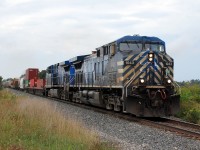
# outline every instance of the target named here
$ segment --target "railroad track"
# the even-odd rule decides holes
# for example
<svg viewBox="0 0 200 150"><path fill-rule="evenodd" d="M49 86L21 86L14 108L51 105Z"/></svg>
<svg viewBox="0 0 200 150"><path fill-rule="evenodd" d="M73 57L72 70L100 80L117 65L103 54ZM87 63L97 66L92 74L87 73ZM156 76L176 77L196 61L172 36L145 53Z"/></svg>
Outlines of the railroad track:
<svg viewBox="0 0 200 150"><path fill-rule="evenodd" d="M177 132L178 134L182 134L184 136L197 139L200 140L200 126L196 124L191 123L178 120L171 119L167 118L162 118L161 120L163 121L160 121L156 122L160 125L161 125L166 128L169 128L169 131Z"/></svg>
<svg viewBox="0 0 200 150"><path fill-rule="evenodd" d="M57 101L75 106L82 107L80 108L88 109L93 111L102 113L106 114L126 120L131 121L138 123L142 125L146 125L151 127L160 129L165 131L169 131L185 137L193 139L200 140L200 127L199 125L186 122L172 119L168 118L155 118L151 119L147 118L139 118L131 114L126 114L118 112L110 111L102 108L90 106L85 104L72 102L70 101L62 100L55 98L47 97L39 95L34 95L37 96L49 99L55 101Z"/></svg>
<svg viewBox="0 0 200 150"><path fill-rule="evenodd" d="M193 139L200 140L200 126L195 124L190 123L176 120L174 120L167 118L157 118L155 121L153 118L153 120L146 118L139 118L131 114L127 114L116 112L111 111L100 108L78 103L74 103L69 101L54 99L56 98L50 98L50 99L58 101L72 105L80 107L94 111L106 114L123 119L130 121L136 122L143 125L147 125L151 127L157 128L165 131L169 131L175 133L179 135Z"/></svg>

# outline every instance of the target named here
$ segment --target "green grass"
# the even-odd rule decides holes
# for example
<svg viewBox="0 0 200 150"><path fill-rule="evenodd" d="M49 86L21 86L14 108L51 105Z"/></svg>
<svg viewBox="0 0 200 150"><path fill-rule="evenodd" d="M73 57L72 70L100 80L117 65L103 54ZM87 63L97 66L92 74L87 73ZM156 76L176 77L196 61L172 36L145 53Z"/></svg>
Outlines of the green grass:
<svg viewBox="0 0 200 150"><path fill-rule="evenodd" d="M4 90L0 92L0 150L9 149L13 149L24 150L22 149L39 150L72 150L76 149L85 150L91 149L92 150L111 149L108 145L102 144L96 134L90 130L86 129L83 125L69 117L64 117L61 113L57 112L56 108L47 103L37 99L31 100L25 97L18 97Z"/></svg>
<svg viewBox="0 0 200 150"><path fill-rule="evenodd" d="M194 85L186 85L181 87L181 109L177 116L185 120L193 123L197 123L200 124L200 85L196 84Z"/></svg>

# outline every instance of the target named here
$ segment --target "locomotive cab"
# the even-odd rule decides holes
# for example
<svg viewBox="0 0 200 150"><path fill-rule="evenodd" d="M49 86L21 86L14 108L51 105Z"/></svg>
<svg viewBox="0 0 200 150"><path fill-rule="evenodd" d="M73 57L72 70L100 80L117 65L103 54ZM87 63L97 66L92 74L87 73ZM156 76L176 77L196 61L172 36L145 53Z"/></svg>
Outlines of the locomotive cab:
<svg viewBox="0 0 200 150"><path fill-rule="evenodd" d="M125 36L115 41L102 46L97 49L97 54L95 66L95 79L99 79L94 82L103 89L101 89L107 110L108 109L120 110L119 107L123 107L123 111L134 114L138 116L152 117L165 116L172 115L178 112L179 108L180 94L178 85L173 81L174 60L166 52L165 46L165 42L160 39L156 37L138 36Z"/></svg>

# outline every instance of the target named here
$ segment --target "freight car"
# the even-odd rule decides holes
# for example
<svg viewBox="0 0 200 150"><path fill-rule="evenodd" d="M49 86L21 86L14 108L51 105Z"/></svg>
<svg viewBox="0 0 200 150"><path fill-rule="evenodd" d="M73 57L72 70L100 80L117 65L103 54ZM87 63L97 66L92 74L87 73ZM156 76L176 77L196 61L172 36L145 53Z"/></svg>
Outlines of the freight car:
<svg viewBox="0 0 200 150"><path fill-rule="evenodd" d="M11 80L11 82L10 87L14 89L19 89L19 79L15 78Z"/></svg>
<svg viewBox="0 0 200 150"><path fill-rule="evenodd" d="M25 72L25 73L22 77L21 75L20 82L20 90L25 90L27 92L35 94L43 94L44 96L45 86L45 79L40 79L39 76L39 69L37 68L28 68Z"/></svg>
<svg viewBox="0 0 200 150"><path fill-rule="evenodd" d="M11 88L11 85L13 81L14 80L10 78L2 81L4 82L2 84L4 88Z"/></svg>
<svg viewBox="0 0 200 150"><path fill-rule="evenodd" d="M180 94L179 87L173 79L174 67L174 60L166 52L165 42L156 37L152 37L133 35L135 36L126 36L97 48L89 55L78 56L63 62L52 65L47 68L46 79L46 84L44 90L46 95L76 102L89 104L111 110L117 111L121 111L145 117L157 117L173 115L179 111Z"/></svg>

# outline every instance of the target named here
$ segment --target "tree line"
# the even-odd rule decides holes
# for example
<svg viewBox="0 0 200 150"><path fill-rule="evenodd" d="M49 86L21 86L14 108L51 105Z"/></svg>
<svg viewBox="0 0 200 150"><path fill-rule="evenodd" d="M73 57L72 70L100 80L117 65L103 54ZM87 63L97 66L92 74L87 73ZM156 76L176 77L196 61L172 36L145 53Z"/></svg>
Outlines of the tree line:
<svg viewBox="0 0 200 150"><path fill-rule="evenodd" d="M180 86L189 86L196 85L200 85L200 80L198 79L193 79L189 81L185 81L177 82Z"/></svg>
<svg viewBox="0 0 200 150"><path fill-rule="evenodd" d="M0 90L2 87L2 82L3 78L4 77L0 76Z"/></svg>

